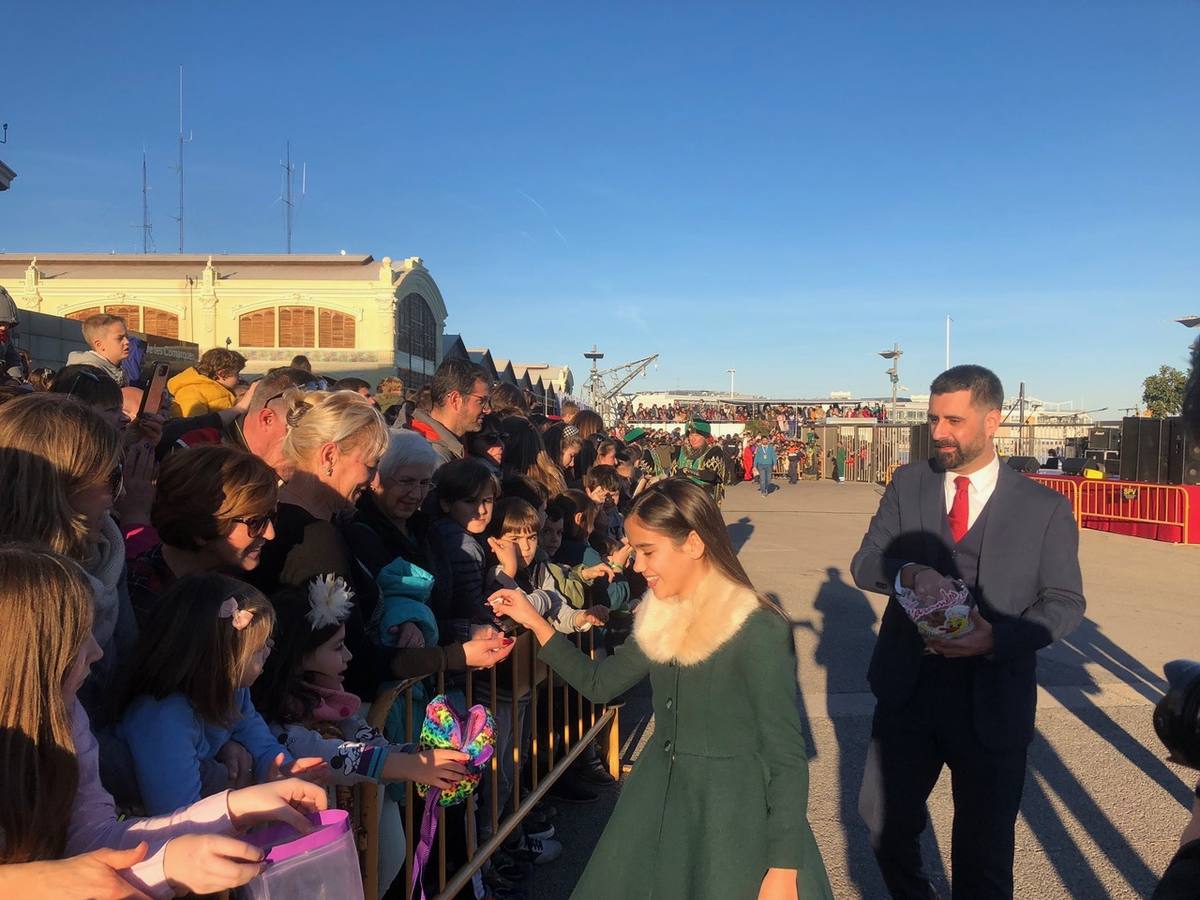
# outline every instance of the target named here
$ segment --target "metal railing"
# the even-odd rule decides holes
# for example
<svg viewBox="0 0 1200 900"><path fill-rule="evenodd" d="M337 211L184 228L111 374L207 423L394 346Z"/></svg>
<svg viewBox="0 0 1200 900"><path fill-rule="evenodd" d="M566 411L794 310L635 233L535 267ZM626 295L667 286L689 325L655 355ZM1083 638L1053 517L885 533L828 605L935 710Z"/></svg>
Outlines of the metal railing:
<svg viewBox="0 0 1200 900"><path fill-rule="evenodd" d="M468 708L479 700L480 676L486 679L485 691L494 717L509 716L512 739L512 812L500 820L499 754L503 748L497 747L490 763L491 777L480 782L479 790L490 790L489 837L480 845L476 826L479 803L474 793L466 800L466 860L453 871L448 870L446 808L438 808L438 831L434 851L422 877L428 886L433 879L438 900L449 900L465 887L519 826L560 777L593 741L601 740L606 767L614 779L620 779L621 771L618 707L592 704L536 659L536 644L531 635L518 639L511 655L510 682L502 686L496 667L483 672L468 671L461 687ZM370 900L380 896L379 879L381 802L379 785L368 784L336 789L336 804L351 811L366 896ZM372 706L368 721L377 728L382 727L394 702L404 704L406 742L415 742L425 711L414 702L414 692L429 676L407 680L382 693ZM403 816L405 841L404 883L411 893L417 833L417 797L413 783L405 783ZM579 648L595 660L597 653L594 630L571 636ZM529 753L524 755L519 706L528 692ZM446 693L447 681L444 673L436 674L436 693ZM523 766L528 765L530 790L523 791Z"/></svg>
<svg viewBox="0 0 1200 900"><path fill-rule="evenodd" d="M1186 488L1176 485L1165 485L1136 482L1108 481L1037 475L1029 475L1032 479L1067 497L1078 526L1086 528L1099 528L1105 523L1122 523L1179 528L1181 543L1188 543L1190 535L1190 498Z"/></svg>
<svg viewBox="0 0 1200 900"><path fill-rule="evenodd" d="M1078 520L1083 527L1095 527L1096 523L1110 522L1175 527L1180 529L1181 543L1189 543L1189 493L1181 486L1131 482L1086 480L1079 483L1079 505Z"/></svg>
<svg viewBox="0 0 1200 900"><path fill-rule="evenodd" d="M1027 476L1038 482L1067 497L1071 504L1072 513L1077 525L1081 525L1080 516L1080 488L1081 482L1070 478L1050 476L1034 475Z"/></svg>

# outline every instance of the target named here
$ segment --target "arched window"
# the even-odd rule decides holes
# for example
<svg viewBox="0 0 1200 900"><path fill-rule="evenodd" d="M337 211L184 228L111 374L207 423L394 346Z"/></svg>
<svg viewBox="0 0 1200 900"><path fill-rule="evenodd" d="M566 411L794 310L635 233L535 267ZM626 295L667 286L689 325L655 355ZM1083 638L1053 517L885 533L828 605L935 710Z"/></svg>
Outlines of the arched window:
<svg viewBox="0 0 1200 900"><path fill-rule="evenodd" d="M410 293L404 297L399 305L397 329L397 351L434 362L437 360L437 332L433 314L425 300L420 294Z"/></svg>
<svg viewBox="0 0 1200 900"><path fill-rule="evenodd" d="M147 306L143 308L143 329L145 333L175 340L179 338L179 319L176 314L163 310Z"/></svg>
<svg viewBox="0 0 1200 900"><path fill-rule="evenodd" d="M98 306L96 307L90 307L66 314L65 318L75 320L81 322L94 315L98 315L102 312L102 308Z"/></svg>
<svg viewBox="0 0 1200 900"><path fill-rule="evenodd" d="M319 348L351 349L355 348L356 324L353 316L333 310L321 309L319 313Z"/></svg>
<svg viewBox="0 0 1200 900"><path fill-rule="evenodd" d="M311 348L316 346L315 325L315 315L313 307L293 307L279 307L279 346L287 348Z"/></svg>
<svg viewBox="0 0 1200 900"><path fill-rule="evenodd" d="M275 321L275 308L270 308L244 314L239 317L239 346L246 347L272 347L276 346Z"/></svg>
<svg viewBox="0 0 1200 900"><path fill-rule="evenodd" d="M134 331L142 331L141 322L141 308L134 304L110 304L104 306L104 312L107 314L121 317L126 323L127 329Z"/></svg>

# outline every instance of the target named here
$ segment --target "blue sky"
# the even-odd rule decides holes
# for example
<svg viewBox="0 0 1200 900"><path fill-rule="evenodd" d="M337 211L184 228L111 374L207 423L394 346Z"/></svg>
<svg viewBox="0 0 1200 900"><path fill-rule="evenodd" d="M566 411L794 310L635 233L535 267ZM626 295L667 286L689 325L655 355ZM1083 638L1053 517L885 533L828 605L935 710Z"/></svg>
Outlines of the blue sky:
<svg viewBox="0 0 1200 900"><path fill-rule="evenodd" d="M1190 1L1008 3L547 4L19 4L7 13L0 116L11 128L0 155L19 175L0 203L0 249L140 250L140 150L150 152L154 232L159 252L175 251L177 65L187 66L188 252L278 252L284 245L278 162L290 137L295 161L307 161L309 192L297 216L294 250L423 257L448 300L448 329L505 357L586 366L580 354L596 341L614 363L659 351L662 364L638 386L724 388L734 366L739 390L771 394L884 393L889 389L877 351L901 342L903 383L920 394L943 365L945 314L955 316L954 359L993 366L1013 395L1021 379L1037 397L1116 409L1138 402L1141 379L1164 363L1184 366L1189 335L1172 318L1200 311L1200 5Z"/></svg>

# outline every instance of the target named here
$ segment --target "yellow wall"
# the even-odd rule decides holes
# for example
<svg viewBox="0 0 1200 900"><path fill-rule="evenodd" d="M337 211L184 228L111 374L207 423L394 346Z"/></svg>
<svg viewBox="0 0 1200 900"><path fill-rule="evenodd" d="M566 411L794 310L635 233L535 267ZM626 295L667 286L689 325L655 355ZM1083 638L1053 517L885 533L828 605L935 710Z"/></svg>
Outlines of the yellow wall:
<svg viewBox="0 0 1200 900"><path fill-rule="evenodd" d="M21 308L62 316L95 306L134 304L178 315L179 339L197 343L201 352L227 342L248 357L247 373L256 373L288 362L299 352L309 357L316 372L339 377L356 374L373 382L402 368L431 375L439 359L412 359L396 345L397 303L410 293L419 293L430 309L437 331L434 348L440 348L446 312L440 292L419 258L410 258L393 265L389 257L377 262L370 257L204 256L53 254L36 257L0 254L0 284L7 288ZM247 312L278 306L307 306L349 314L355 322L355 346L351 349L330 349L308 346L260 348L239 346L239 317Z"/></svg>

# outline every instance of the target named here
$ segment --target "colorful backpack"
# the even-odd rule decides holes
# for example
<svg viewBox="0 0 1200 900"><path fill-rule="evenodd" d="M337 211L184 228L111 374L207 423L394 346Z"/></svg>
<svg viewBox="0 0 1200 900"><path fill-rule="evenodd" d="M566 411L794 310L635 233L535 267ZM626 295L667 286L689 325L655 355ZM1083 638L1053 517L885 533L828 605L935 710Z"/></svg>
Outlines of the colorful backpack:
<svg viewBox="0 0 1200 900"><path fill-rule="evenodd" d="M419 887L420 900L426 900L420 877L422 868L429 858L437 829L437 806L448 807L465 801L479 784L485 765L492 760L495 742L495 723L492 715L486 707L476 704L469 709L464 721L445 694L439 694L428 703L419 738L419 749L454 749L468 754L467 775L448 793L424 784L417 784L417 793L426 800L421 824L420 841L414 853L413 876L410 894Z"/></svg>

